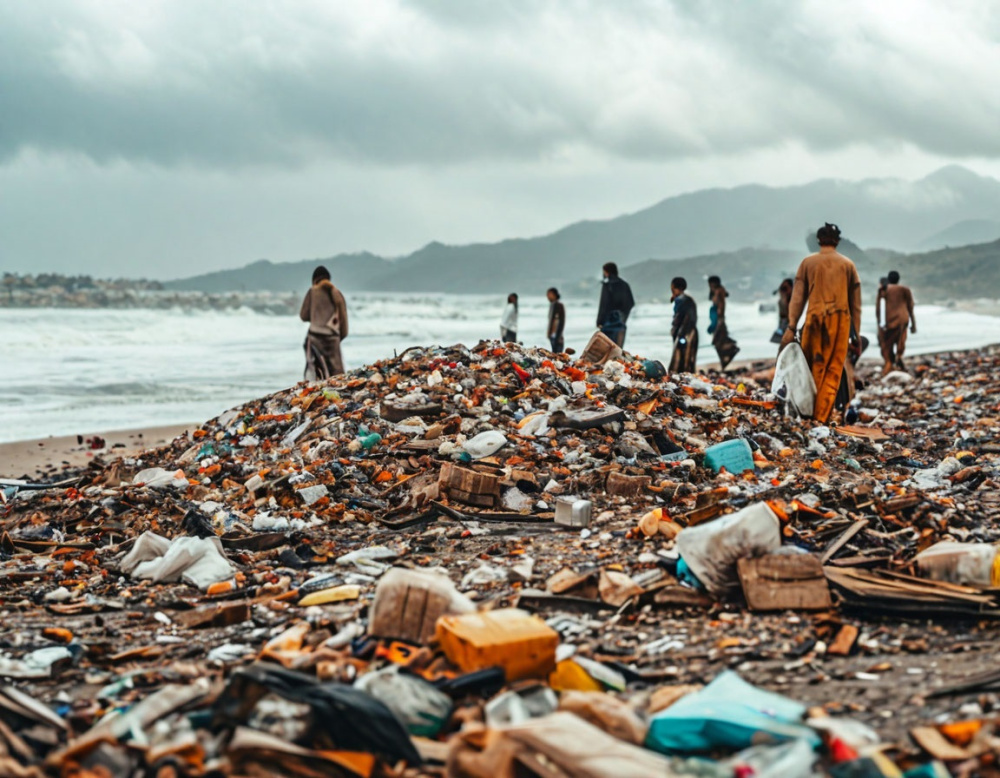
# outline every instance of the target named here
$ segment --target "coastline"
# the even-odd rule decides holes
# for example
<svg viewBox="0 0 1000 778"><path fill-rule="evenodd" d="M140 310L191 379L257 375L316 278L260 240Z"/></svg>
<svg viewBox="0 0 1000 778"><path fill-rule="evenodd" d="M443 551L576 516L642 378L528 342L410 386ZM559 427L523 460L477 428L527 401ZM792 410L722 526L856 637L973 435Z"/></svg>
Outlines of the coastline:
<svg viewBox="0 0 1000 778"><path fill-rule="evenodd" d="M33 480L40 477L55 475L63 471L86 468L98 455L106 460L122 456L134 456L146 450L164 445L191 430L199 428L200 424L174 424L104 432L92 432L80 435L67 435L0 443L0 477ZM105 447L93 449L86 441L95 437L103 438Z"/></svg>
<svg viewBox="0 0 1000 778"><path fill-rule="evenodd" d="M168 444L178 436L203 426L203 421L186 424L156 425L117 430L92 432L80 435L85 443L80 443L77 435L53 436L0 443L0 478L23 478L29 480L55 476L61 472L86 468L98 455L105 459L123 456L135 456L147 450ZM773 369L775 358L735 360L727 367L726 375L745 375L761 378L762 372ZM912 354L912 359L933 357L942 354L971 353L979 350L979 347L967 349L946 349L934 352ZM870 349L862 358L861 364L869 366L879 363L880 357ZM719 372L718 362L699 365L699 373ZM103 448L93 449L86 441L96 436L102 438L106 444Z"/></svg>

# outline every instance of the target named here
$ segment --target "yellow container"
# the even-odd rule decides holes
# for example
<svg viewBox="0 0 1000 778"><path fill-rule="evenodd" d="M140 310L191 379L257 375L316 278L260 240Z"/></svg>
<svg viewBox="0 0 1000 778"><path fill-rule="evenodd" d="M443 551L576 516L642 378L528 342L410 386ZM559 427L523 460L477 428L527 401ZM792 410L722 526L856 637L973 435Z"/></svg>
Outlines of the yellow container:
<svg viewBox="0 0 1000 778"><path fill-rule="evenodd" d="M556 666L555 655L559 640L558 634L538 617L518 609L510 608L491 611L441 617L436 624L436 638L450 662L466 673L493 667L503 667L508 682L531 677L546 679Z"/></svg>
<svg viewBox="0 0 1000 778"><path fill-rule="evenodd" d="M587 671L571 658L558 662L556 669L549 675L549 686L557 692L572 691L597 692L603 692L604 688L601 683L593 678Z"/></svg>

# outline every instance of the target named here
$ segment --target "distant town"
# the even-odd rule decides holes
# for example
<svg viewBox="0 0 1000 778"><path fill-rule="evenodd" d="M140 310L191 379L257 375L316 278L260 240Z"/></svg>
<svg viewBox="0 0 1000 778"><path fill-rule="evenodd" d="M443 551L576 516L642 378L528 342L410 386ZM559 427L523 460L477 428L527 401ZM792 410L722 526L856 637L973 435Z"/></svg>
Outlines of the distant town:
<svg viewBox="0 0 1000 778"><path fill-rule="evenodd" d="M161 282L144 279L98 279L85 275L72 276L50 273L20 275L8 272L3 275L0 291L0 308L89 308L218 310L248 308L260 313L285 315L297 312L300 299L289 292L253 291L219 293L167 290Z"/></svg>

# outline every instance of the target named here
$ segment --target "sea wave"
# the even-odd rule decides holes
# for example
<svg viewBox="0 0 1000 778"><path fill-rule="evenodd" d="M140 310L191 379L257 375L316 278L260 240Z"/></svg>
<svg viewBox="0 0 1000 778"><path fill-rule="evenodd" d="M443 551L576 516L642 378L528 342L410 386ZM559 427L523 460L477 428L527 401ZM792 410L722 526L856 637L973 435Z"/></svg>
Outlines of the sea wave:
<svg viewBox="0 0 1000 778"><path fill-rule="evenodd" d="M130 310L0 309L0 441L88 431L201 421L248 400L294 385L302 376L305 325L295 316L264 315L248 309L198 310ZM342 345L348 369L371 363L413 346L469 344L498 336L504 297L398 293L349 295L351 335ZM918 306L919 332L909 340L909 353L973 347L1000 340L998 319L937 306ZM670 304L648 303L638 306L629 321L627 344L631 352L666 362L670 355ZM757 302L730 302L726 318L732 335L740 342L740 360L774 356L774 346L769 340L777 315L758 311ZM527 345L546 345L547 301L541 294L521 297L518 336ZM595 300L568 299L566 344L580 350L594 331ZM703 334L699 355L700 363L716 361L709 337ZM701 329L707 325L707 303L698 299ZM865 316L863 331L875 342L871 319Z"/></svg>

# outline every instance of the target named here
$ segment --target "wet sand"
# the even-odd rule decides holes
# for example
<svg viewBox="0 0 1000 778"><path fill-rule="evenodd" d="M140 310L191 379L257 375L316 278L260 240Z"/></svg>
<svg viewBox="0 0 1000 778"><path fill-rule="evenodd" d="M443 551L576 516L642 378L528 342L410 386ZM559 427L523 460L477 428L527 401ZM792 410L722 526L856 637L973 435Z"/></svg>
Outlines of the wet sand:
<svg viewBox="0 0 1000 778"><path fill-rule="evenodd" d="M170 442L177 436L198 428L199 424L187 424L82 434L12 442L0 444L0 477L33 479L87 466L97 455L105 459L121 456L133 456L147 449L157 447ZM94 448L94 437L102 439L105 445Z"/></svg>

